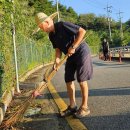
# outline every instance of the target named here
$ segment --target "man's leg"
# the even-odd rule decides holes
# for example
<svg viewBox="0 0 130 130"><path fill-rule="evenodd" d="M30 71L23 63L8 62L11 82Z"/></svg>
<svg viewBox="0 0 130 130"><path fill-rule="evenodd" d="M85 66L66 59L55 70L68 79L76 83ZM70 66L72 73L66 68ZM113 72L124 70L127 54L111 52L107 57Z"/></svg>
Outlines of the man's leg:
<svg viewBox="0 0 130 130"><path fill-rule="evenodd" d="M61 117L65 117L71 115L73 115L77 110L77 108L75 100L75 86L73 80L72 82L68 82L66 83L67 87L68 97L69 95L70 104L67 109L60 113Z"/></svg>
<svg viewBox="0 0 130 130"><path fill-rule="evenodd" d="M81 107L86 108L88 107L88 86L87 81L83 81L85 82L81 82L79 83L80 85L82 97L82 102Z"/></svg>
<svg viewBox="0 0 130 130"><path fill-rule="evenodd" d="M90 111L88 107L88 86L87 81L83 81L85 82L81 82L79 83L81 88L82 99L82 103L80 107L76 113L75 114L76 119L77 118L81 118L86 116L91 113L90 112Z"/></svg>
<svg viewBox="0 0 130 130"><path fill-rule="evenodd" d="M103 57L104 55L103 59L105 60L105 51L103 51Z"/></svg>
<svg viewBox="0 0 130 130"><path fill-rule="evenodd" d="M68 97L69 95L70 107L72 108L76 106L75 95L75 86L73 80L72 82L68 82L66 83L67 87Z"/></svg>
<svg viewBox="0 0 130 130"><path fill-rule="evenodd" d="M79 58L80 60L77 59L78 63L77 61L77 81L79 82L81 90L82 98L82 102L80 107L76 113L75 114L76 117L79 118L87 116L90 112L89 108L88 107L88 87L87 80L90 80L92 76L93 71L92 62L90 54L86 54L86 52L83 56L82 54L80 58Z"/></svg>
<svg viewBox="0 0 130 130"><path fill-rule="evenodd" d="M73 80L74 82L75 78L74 76L76 71L76 65L74 61L72 60L74 60L73 57L70 57L67 61L65 67L65 80L67 88L67 90L69 98L70 103L67 109L62 112L61 113L61 117L65 117L71 115L73 115L76 111L77 113L77 108L75 100L75 86Z"/></svg>
<svg viewBox="0 0 130 130"><path fill-rule="evenodd" d="M109 55L108 50L106 56L107 54L107 61L109 59Z"/></svg>

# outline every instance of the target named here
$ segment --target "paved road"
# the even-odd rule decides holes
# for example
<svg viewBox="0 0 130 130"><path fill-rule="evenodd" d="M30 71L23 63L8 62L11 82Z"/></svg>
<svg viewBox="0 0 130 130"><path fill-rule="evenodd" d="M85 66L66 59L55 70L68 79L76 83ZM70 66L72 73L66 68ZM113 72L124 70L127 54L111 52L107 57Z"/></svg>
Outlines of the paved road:
<svg viewBox="0 0 130 130"><path fill-rule="evenodd" d="M94 72L93 79L89 81L89 106L91 110L91 114L87 117L81 120L87 127L90 130L130 130L130 64L129 62L125 63L111 62L106 61L106 62L102 61L95 57L93 60ZM55 86L60 95L65 101L68 105L68 99L66 91L66 89L64 81L64 65L58 72L52 81L54 86ZM80 105L81 99L80 89L77 83L76 84L76 94L78 107Z"/></svg>

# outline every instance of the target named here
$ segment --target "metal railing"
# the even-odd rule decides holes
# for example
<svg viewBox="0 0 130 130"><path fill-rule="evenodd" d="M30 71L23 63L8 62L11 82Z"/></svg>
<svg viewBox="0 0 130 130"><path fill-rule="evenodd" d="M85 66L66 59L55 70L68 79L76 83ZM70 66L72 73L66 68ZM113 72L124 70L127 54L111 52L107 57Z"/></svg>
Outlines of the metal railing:
<svg viewBox="0 0 130 130"><path fill-rule="evenodd" d="M110 48L109 51L110 55L111 53L111 57L119 57L121 55L122 58L130 58L130 46L122 46L124 47L120 47Z"/></svg>
<svg viewBox="0 0 130 130"><path fill-rule="evenodd" d="M19 76L39 65L50 62L54 59L54 51L50 42L48 41L42 43L44 44L38 44L34 41L26 37L22 36L20 36L20 40L17 36L16 39L17 46L16 44L17 55L18 71L19 72L18 75ZM14 84L14 86L16 85L15 70L14 72L15 68L14 57L13 52L14 54L12 47L8 46L5 47L9 50L7 51L6 53L0 52L0 97L1 97L4 91L8 89L9 90ZM9 40L8 45L12 45L11 40ZM6 45L2 44L2 48L3 47ZM8 60L8 55L9 55L10 60ZM10 62L8 65L7 63L10 61ZM11 52L8 54L8 51Z"/></svg>
<svg viewBox="0 0 130 130"><path fill-rule="evenodd" d="M43 63L47 63L53 60L53 51L52 46L47 44L42 44L44 45L39 46L34 43L30 41L30 44L21 44L21 45L17 47L18 62L18 66L19 74L21 74L28 70L32 69L34 67Z"/></svg>

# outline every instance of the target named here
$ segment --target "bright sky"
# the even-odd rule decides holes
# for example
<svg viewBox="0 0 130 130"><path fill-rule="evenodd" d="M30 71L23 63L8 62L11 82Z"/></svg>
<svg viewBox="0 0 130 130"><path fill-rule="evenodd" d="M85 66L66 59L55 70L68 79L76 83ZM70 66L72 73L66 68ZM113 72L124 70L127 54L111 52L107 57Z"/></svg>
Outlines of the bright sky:
<svg viewBox="0 0 130 130"><path fill-rule="evenodd" d="M59 0L59 2L67 7L69 7L69 6L73 8L78 14L93 13L97 15L97 16L102 15L107 15L107 11L103 8L106 8L108 3L108 6L112 6L112 10L111 17L115 20L117 21L119 17L120 16L116 13L120 13L119 12L120 9L120 12L124 12L122 13L121 14L122 20L124 22L126 22L129 18L130 20L130 0Z"/></svg>

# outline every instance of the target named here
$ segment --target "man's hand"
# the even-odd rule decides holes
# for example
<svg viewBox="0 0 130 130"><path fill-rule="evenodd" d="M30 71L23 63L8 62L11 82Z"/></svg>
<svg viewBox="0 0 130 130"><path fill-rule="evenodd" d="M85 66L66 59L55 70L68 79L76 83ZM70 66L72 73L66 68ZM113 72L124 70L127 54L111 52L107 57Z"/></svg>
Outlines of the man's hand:
<svg viewBox="0 0 130 130"><path fill-rule="evenodd" d="M68 50L68 56L70 56L74 54L75 52L75 48L70 47Z"/></svg>
<svg viewBox="0 0 130 130"><path fill-rule="evenodd" d="M57 71L58 71L57 65L58 66L55 62L53 65L53 69Z"/></svg>
<svg viewBox="0 0 130 130"><path fill-rule="evenodd" d="M54 64L53 65L53 69L57 71L59 70L58 63L59 65L60 60L56 60Z"/></svg>
<svg viewBox="0 0 130 130"><path fill-rule="evenodd" d="M33 92L32 95L34 97L41 96L41 95L37 90Z"/></svg>

